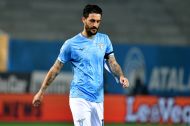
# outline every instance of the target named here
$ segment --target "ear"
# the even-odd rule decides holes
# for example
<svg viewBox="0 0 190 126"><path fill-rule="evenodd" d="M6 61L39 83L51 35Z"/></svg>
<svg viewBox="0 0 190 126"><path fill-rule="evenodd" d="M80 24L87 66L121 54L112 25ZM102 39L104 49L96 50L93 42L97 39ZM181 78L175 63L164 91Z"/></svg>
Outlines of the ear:
<svg viewBox="0 0 190 126"><path fill-rule="evenodd" d="M84 17L82 17L82 22L85 23L86 18Z"/></svg>

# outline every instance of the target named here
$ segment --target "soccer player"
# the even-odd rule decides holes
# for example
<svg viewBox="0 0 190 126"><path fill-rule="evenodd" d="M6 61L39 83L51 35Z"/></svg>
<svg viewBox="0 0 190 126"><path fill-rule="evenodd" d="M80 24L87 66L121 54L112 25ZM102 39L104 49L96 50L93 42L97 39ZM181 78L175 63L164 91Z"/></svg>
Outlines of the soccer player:
<svg viewBox="0 0 190 126"><path fill-rule="evenodd" d="M73 79L70 86L70 91L69 102L75 126L103 126L103 119L104 121L103 112L103 74L105 59L106 59L109 66L113 74L118 77L119 81L124 88L128 87L129 85L128 79L125 77L121 69L114 56L113 48L111 42L109 38L106 34L98 33L99 26L101 22L102 14L102 10L99 6L95 5L86 5L83 11L83 15L82 20L84 27L83 31L72 38L67 40L63 45L61 49L57 59L47 74L44 80L38 93L34 96L33 103L34 106L39 106L42 101L44 93L47 88L56 77L66 62L71 62L73 67L74 75Z"/></svg>

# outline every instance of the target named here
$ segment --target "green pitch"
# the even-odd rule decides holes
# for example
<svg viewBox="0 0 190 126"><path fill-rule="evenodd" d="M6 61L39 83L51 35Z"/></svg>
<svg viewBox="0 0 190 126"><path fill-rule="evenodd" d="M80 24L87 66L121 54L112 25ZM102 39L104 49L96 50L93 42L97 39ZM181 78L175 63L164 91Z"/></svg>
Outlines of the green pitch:
<svg viewBox="0 0 190 126"><path fill-rule="evenodd" d="M4 123L0 122L0 126L74 126L73 124L69 123ZM188 125L183 124L185 125L180 124L172 125L173 124L169 125L167 125L159 124L161 125L157 124L141 124L131 123L127 123L125 124L105 124L105 126L190 126L190 125L186 124Z"/></svg>

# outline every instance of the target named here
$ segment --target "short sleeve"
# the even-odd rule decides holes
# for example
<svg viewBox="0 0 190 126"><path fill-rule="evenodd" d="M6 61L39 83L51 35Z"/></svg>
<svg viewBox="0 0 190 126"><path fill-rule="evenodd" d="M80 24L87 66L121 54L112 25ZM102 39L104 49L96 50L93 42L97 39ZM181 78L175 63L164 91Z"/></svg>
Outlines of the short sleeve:
<svg viewBox="0 0 190 126"><path fill-rule="evenodd" d="M60 50L60 52L57 59L61 62L64 63L68 62L69 60L70 62L71 57L71 53L70 44L67 40L62 46Z"/></svg>
<svg viewBox="0 0 190 126"><path fill-rule="evenodd" d="M107 44L105 55L105 59L109 58L108 57L108 55L114 55L113 51L113 47L111 42L108 36L106 36L106 46Z"/></svg>

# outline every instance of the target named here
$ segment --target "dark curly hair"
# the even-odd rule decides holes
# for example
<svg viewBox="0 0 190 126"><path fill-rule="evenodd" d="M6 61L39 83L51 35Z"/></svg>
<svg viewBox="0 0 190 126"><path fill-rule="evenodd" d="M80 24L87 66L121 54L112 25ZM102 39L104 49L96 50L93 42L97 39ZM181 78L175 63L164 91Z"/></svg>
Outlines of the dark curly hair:
<svg viewBox="0 0 190 126"><path fill-rule="evenodd" d="M102 10L99 6L95 5L87 4L89 5L86 5L83 11L83 17L87 18L88 17L90 13L95 13L103 15L102 14Z"/></svg>

